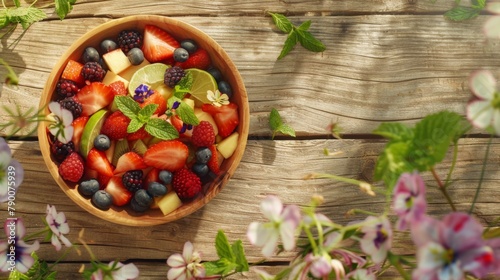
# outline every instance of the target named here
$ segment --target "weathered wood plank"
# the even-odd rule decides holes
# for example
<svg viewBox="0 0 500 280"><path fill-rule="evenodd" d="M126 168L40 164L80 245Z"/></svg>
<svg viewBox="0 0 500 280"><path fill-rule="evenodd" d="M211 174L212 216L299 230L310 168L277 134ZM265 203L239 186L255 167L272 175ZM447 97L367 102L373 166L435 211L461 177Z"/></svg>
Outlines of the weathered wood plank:
<svg viewBox="0 0 500 280"><path fill-rule="evenodd" d="M486 16L462 23L448 22L440 16L379 15L375 16L334 16L292 17L298 23L309 19L313 21L311 31L328 46L325 52L317 54L307 52L299 46L287 57L280 61L276 60L286 36L274 30L268 17L182 17L178 18L205 31L223 46L240 70L246 85L250 102L251 118L250 131L252 136L270 136L266 118L273 107L278 109L286 121L295 128L299 136L326 135L325 127L331 122L338 122L346 134L368 134L383 121L398 121L413 123L427 114L446 109L462 113L470 95L466 80L472 71L483 68L497 70L500 64L500 55L495 47L498 42L485 42L480 30ZM13 89L0 85L1 97L0 105L18 105L24 110L31 106L37 106L40 92L53 65L74 39L93 27L108 20L104 18L81 18L37 23L30 28L13 49L6 49L4 56L21 78L20 88ZM5 40L5 45L10 45L21 33L20 28ZM0 121L5 121L6 113L0 109ZM244 48L237 42L245 42ZM0 67L0 75L5 72Z"/></svg>
<svg viewBox="0 0 500 280"><path fill-rule="evenodd" d="M15 158L21 161L26 171L25 180L16 197L16 215L25 219L29 232L34 232L43 226L41 219L45 212L46 204L52 204L65 213L72 229L69 235L70 240L76 240L79 230L85 227L85 236L98 258L104 261L116 259L142 259L163 260L173 253L180 251L184 242L191 239L207 260L217 258L213 244L217 230L223 229L231 240L242 239L250 262L260 261L260 250L250 245L244 236L251 221L263 221L259 208L259 201L269 194L278 194L285 203L293 203L303 206L307 205L312 194L319 194L325 197L325 204L318 209L337 222L344 224L355 219L363 219L363 216L346 217L344 213L354 208L377 212L383 211L385 204L382 195L375 198L368 197L355 187L329 180L303 180L304 176L312 172L327 172L351 178L370 180L376 158L385 143L381 141L354 140L267 141L251 140L248 145L245 155L238 169L223 191L205 207L186 218L167 224L153 227L133 228L111 224L86 213L67 199L47 173L36 142L11 142ZM480 176L485 147L487 139L462 139L460 143L460 148L453 184L450 188L450 194L460 211L468 211ZM500 195L497 191L500 174L497 167L500 163L500 139L495 139L492 144L481 194L475 209L484 224L491 223L498 215ZM423 174L428 185L429 214L440 216L447 212L449 208L435 187L430 174ZM413 248L406 235L401 233L395 236L395 251L406 254ZM56 257L50 244L43 244L39 255L52 261ZM88 261L88 255L69 254L68 261ZM447 174L449 159L435 169L443 177ZM291 252L270 259L274 261L287 261L291 256ZM333 152L334 156L323 156L324 147ZM6 213L6 205L0 205L0 213Z"/></svg>

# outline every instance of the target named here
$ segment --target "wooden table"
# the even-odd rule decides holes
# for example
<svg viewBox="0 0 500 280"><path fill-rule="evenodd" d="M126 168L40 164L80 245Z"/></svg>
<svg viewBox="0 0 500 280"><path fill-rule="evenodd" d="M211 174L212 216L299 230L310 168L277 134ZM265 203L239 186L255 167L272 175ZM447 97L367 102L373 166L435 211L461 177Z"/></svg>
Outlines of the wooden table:
<svg viewBox="0 0 500 280"><path fill-rule="evenodd" d="M354 187L327 179L303 180L311 172L324 172L372 182L374 163L386 142L370 134L381 122L398 121L410 125L431 113L447 109L463 114L466 103L471 96L467 83L468 75L476 69L489 68L500 74L499 41L486 41L480 31L488 16L482 15L475 19L458 23L445 20L442 15L454 5L454 1L375 0L355 1L313 0L239 0L187 1L119 0L101 1L79 0L66 20L60 22L54 14L47 20L36 23L23 34L20 26L9 36L1 40L2 48L0 56L8 62L20 77L18 89L0 85L1 96L0 105L18 105L24 110L38 105L40 93L51 70L60 56L74 40L90 29L110 20L128 15L155 14L169 16L192 24L214 38L227 52L241 72L248 92L251 113L250 134L245 154L235 174L220 194L202 209L181 220L154 227L134 228L108 223L85 212L66 197L51 177L44 164L36 137L9 141L14 155L24 166L26 175L16 199L17 215L25 219L28 232L34 232L43 226L41 219L45 214L46 204L54 205L67 216L71 229L69 240L76 240L80 228L85 228L85 235L95 255L102 261L133 261L141 271L141 279L166 279L166 260L172 253L181 252L185 241L191 240L207 261L217 259L214 242L217 230L223 229L231 241L242 239L250 263L261 260L260 249L249 244L245 236L250 221L263 220L258 204L267 194L277 194L286 203L306 205L314 193L324 196L325 202L319 210L341 224L365 216L345 217L346 212L354 207L381 213L384 205L384 197L369 198ZM469 209L481 172L482 162L488 139L480 130L474 130L472 135L459 141L460 149L451 195L460 210L465 211ZM327 49L322 53L311 53L299 46L282 60L276 61L286 36L274 27L268 11L286 14L296 25L311 19L311 32L325 44ZM498 217L500 141L493 138L482 191L475 209L484 225ZM297 133L297 138L281 137L271 140L268 118L271 108L276 108ZM78 268L89 261L87 253L80 256L73 252L59 266L59 279L78 277ZM432 186L429 190L429 213L439 216L449 210L440 193ZM406 254L414 249L405 234L396 234L394 245L396 253ZM261 265L272 271L289 262L293 255L289 253L274 257ZM50 243L43 243L39 252L40 257L54 262L58 257ZM342 140L334 139L325 128L332 122L338 123L344 136ZM437 172L445 177L450 160L449 156L443 164L437 165ZM255 273L237 274L233 279L255 279ZM6 205L0 205L1 217L6 217ZM0 121L5 121L6 113L1 109ZM329 156L323 154L325 147L334 153ZM423 174L426 181L432 182L431 174ZM53 2L46 0L36 4L43 5ZM51 14L54 8L47 8L46 12Z"/></svg>

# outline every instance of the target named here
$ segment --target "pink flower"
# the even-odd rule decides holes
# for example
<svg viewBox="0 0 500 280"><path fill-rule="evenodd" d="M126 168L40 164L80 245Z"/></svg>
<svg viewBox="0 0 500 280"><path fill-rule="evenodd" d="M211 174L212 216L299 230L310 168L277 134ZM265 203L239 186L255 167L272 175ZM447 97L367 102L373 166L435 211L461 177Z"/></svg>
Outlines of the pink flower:
<svg viewBox="0 0 500 280"><path fill-rule="evenodd" d="M15 194L17 190L22 182L24 178L24 170L21 164L16 160L12 158L11 150L4 138L0 137L0 203L15 199Z"/></svg>
<svg viewBox="0 0 500 280"><path fill-rule="evenodd" d="M289 275L289 279L309 279L308 275L311 274L316 278L323 279L330 279L329 276L333 271L337 277L333 279L342 279L345 275L345 270L343 265L340 261L336 259L332 259L329 254L326 253L322 254L318 254L310 253L305 256L304 260L298 259L293 263L291 264L292 270Z"/></svg>
<svg viewBox="0 0 500 280"><path fill-rule="evenodd" d="M125 264L118 262L112 261L114 262L110 262L108 266L114 268L111 273L113 280L128 280L137 279L139 275L139 271L138 269L133 263Z"/></svg>
<svg viewBox="0 0 500 280"><path fill-rule="evenodd" d="M251 244L262 247L262 254L267 257L271 257L277 245L279 237L281 236L285 250L292 250L295 246L295 232L300 222L300 209L295 205L291 205L284 207L280 199L274 196L267 196L261 203L261 210L265 217L271 221L267 223L252 222L249 226L247 233L247 236Z"/></svg>
<svg viewBox="0 0 500 280"><path fill-rule="evenodd" d="M27 244L23 239L26 233L25 227L22 219L18 218L15 220L6 220L4 227L5 233L8 238L8 242L0 242L0 271L4 272L13 270L14 269L25 274L34 263L34 260L31 253L39 249L39 242L37 241L30 245Z"/></svg>
<svg viewBox="0 0 500 280"><path fill-rule="evenodd" d="M399 178L394 189L394 205L393 203L394 210L399 217L399 220L397 221L396 228L401 231L407 229L409 224L419 220L426 213L425 187L424 182L420 175L416 172L412 174L408 173L402 174Z"/></svg>
<svg viewBox="0 0 500 280"><path fill-rule="evenodd" d="M476 98L468 103L466 113L467 117L473 125L479 128L491 130L496 134L500 136L500 93L497 87L497 82L491 71L487 70L480 70L472 74L470 78L469 86Z"/></svg>
<svg viewBox="0 0 500 280"><path fill-rule="evenodd" d="M366 269L357 269L346 275L346 279L353 280L374 280L376 279L375 275L371 273Z"/></svg>
<svg viewBox="0 0 500 280"><path fill-rule="evenodd" d="M63 107L57 102L54 101L49 103L48 107L51 112L47 117L50 121L48 125L49 132L61 142L64 143L68 143L72 138L74 132L74 128L72 125L73 120L73 116L71 112Z"/></svg>
<svg viewBox="0 0 500 280"><path fill-rule="evenodd" d="M391 247L392 243L392 232L391 225L386 216L380 217L376 217L370 216L367 217L361 230L364 235L360 242L361 250L370 256L374 263L378 264L385 260L387 254Z"/></svg>
<svg viewBox="0 0 500 280"><path fill-rule="evenodd" d="M493 238L495 239L490 239L485 241L488 246L493 249L494 255L494 264L490 267L492 267L490 272L496 274L496 275L500 275L500 238Z"/></svg>
<svg viewBox="0 0 500 280"><path fill-rule="evenodd" d="M172 255L168 258L167 263L171 268L169 270L167 276L169 280L189 280L205 276L205 270L201 262L201 254L195 250L191 242L187 241L184 245L183 251L182 255L178 253Z"/></svg>
<svg viewBox="0 0 500 280"><path fill-rule="evenodd" d="M427 218L415 224L415 230L418 230L418 234L412 234L414 241L418 248L417 255L417 268L413 273L413 279L464 279L464 272L470 273L477 277L482 277L490 271L493 264L494 257L492 248L486 245L482 237L483 227L470 216L464 213L453 212L445 216L442 221L437 221L431 218Z"/></svg>
<svg viewBox="0 0 500 280"><path fill-rule="evenodd" d="M50 236L51 234L51 242L55 247L58 252L62 246L60 240L64 243L66 247L71 247L72 243L63 235L68 234L70 229L68 224L66 220L65 214L63 212L57 213L55 206L47 205L46 214L47 214L46 219L47 224L51 231Z"/></svg>

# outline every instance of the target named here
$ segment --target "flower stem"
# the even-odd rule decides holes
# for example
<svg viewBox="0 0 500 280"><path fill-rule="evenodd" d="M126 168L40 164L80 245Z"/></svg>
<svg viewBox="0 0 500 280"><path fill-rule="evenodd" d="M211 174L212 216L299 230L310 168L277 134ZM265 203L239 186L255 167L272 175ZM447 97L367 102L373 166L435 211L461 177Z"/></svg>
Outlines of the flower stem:
<svg viewBox="0 0 500 280"><path fill-rule="evenodd" d="M458 153L458 143L455 143L454 146L453 151L453 155L452 162L450 168L450 169L445 180L444 187L445 188L447 188L451 182L451 176L453 172L457 161Z"/></svg>
<svg viewBox="0 0 500 280"><path fill-rule="evenodd" d="M439 177L434 168L431 168L431 171L438 185L438 188L441 192L445 198L452 209L454 211L456 211L456 208L447 191L445 186Z"/></svg>
<svg viewBox="0 0 500 280"><path fill-rule="evenodd" d="M30 241L34 238L39 236L48 232L50 232L50 228L48 227L44 228L44 229L37 232L31 234L24 237L23 240L26 242Z"/></svg>
<svg viewBox="0 0 500 280"><path fill-rule="evenodd" d="M475 194L473 199L472 204L469 210L469 214L471 214L473 211L475 207L475 205L479 196L480 191L482 187L482 183L484 179L484 176L486 167L487 159L488 161L489 152L493 137L493 135L491 135L491 137L489 139L488 144L486 148L486 151L484 156L480 178Z"/></svg>

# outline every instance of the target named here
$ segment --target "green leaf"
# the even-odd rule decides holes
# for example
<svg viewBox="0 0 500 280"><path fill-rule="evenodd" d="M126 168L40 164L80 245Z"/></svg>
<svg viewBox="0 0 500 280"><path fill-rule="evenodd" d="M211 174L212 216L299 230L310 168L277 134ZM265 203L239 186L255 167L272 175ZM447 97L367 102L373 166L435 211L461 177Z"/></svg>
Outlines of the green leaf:
<svg viewBox="0 0 500 280"><path fill-rule="evenodd" d="M454 21L461 21L471 19L479 15L480 11L480 9L476 9L468 7L458 6L446 12L444 15L447 19Z"/></svg>
<svg viewBox="0 0 500 280"><path fill-rule="evenodd" d="M397 141L405 141L413 138L413 130L410 128L400 123L382 123L373 132L374 134L379 135L387 139Z"/></svg>
<svg viewBox="0 0 500 280"><path fill-rule="evenodd" d="M278 111L274 108L271 111L269 118L269 123L270 127L273 132L273 138L276 133L279 132L286 135L291 135L289 136L295 137L295 130L291 127L283 123L282 119Z"/></svg>
<svg viewBox="0 0 500 280"><path fill-rule="evenodd" d="M304 48L314 52L321 52L325 50L326 48L322 42L314 37L310 32L298 29L297 30L298 35L298 40Z"/></svg>
<svg viewBox="0 0 500 280"><path fill-rule="evenodd" d="M479 9L480 10L485 8L486 4L486 0L473 0L472 3L472 7L476 9Z"/></svg>
<svg viewBox="0 0 500 280"><path fill-rule="evenodd" d="M1 29L11 23L9 17L8 19L7 11L6 9L2 9L1 11L0 9L0 29ZM0 35L0 37L1 39L3 35Z"/></svg>
<svg viewBox="0 0 500 280"><path fill-rule="evenodd" d="M186 94L190 92L193 82L193 78L191 73L187 72L185 76L175 85L173 92L173 96L180 99L184 98Z"/></svg>
<svg viewBox="0 0 500 280"><path fill-rule="evenodd" d="M14 3L16 7L20 7L21 5L20 0L14 0Z"/></svg>
<svg viewBox="0 0 500 280"><path fill-rule="evenodd" d="M290 32L286 40L285 41L283 48L280 54L277 59L279 60L286 56L291 50L293 50L296 45L298 41L298 36L296 31L295 30L291 32Z"/></svg>
<svg viewBox="0 0 500 280"><path fill-rule="evenodd" d="M411 172L415 169L407 160L409 149L409 143L403 142L395 142L387 144L383 151L379 156L376 163L375 168L374 176L375 180L383 180L387 187L391 192L394 185L401 174L405 172Z"/></svg>
<svg viewBox="0 0 500 280"><path fill-rule="evenodd" d="M55 6L56 12L60 19L61 20L63 20L70 11L72 10L73 6L76 2L76 0L55 0Z"/></svg>
<svg viewBox="0 0 500 280"><path fill-rule="evenodd" d="M157 118L151 118L148 122L145 127L146 132L153 136L163 140L170 140L177 139L179 136L178 131L169 123L161 119Z"/></svg>
<svg viewBox="0 0 500 280"><path fill-rule="evenodd" d="M211 262L206 262L202 263L205 269L205 275L208 276L220 275L224 272L226 268L225 264L218 261L209 261Z"/></svg>
<svg viewBox="0 0 500 280"><path fill-rule="evenodd" d="M192 125L197 125L199 124L199 120L195 114L193 108L186 103L182 101L181 101L179 106L176 110L176 113L184 123Z"/></svg>
<svg viewBox="0 0 500 280"><path fill-rule="evenodd" d="M234 243L233 243L231 247L235 257L235 262L238 266L236 269L237 272L240 272L249 271L249 266L245 253L243 246L242 240L238 240Z"/></svg>
<svg viewBox="0 0 500 280"><path fill-rule="evenodd" d="M282 31L286 33L290 33L291 32L293 28L293 24L291 22L287 17L281 14L275 13L269 13L272 17L274 24Z"/></svg>
<svg viewBox="0 0 500 280"><path fill-rule="evenodd" d="M144 123L148 121L154 113L158 107L160 105L156 104L148 104L139 111L136 118Z"/></svg>
<svg viewBox="0 0 500 280"><path fill-rule="evenodd" d="M12 8L7 10L7 18L10 18L10 22L16 23L20 23L25 31L32 23L37 22L47 17L44 11L34 7L30 6L28 7L20 7Z"/></svg>
<svg viewBox="0 0 500 280"><path fill-rule="evenodd" d="M303 22L297 29L304 31L310 30L309 29L310 27L312 22L310 21L312 20L308 20L308 21Z"/></svg>
<svg viewBox="0 0 500 280"><path fill-rule="evenodd" d="M217 253L220 258L225 258L233 262L237 259L236 258L229 243L225 234L223 230L219 230L216 236L215 245Z"/></svg>
<svg viewBox="0 0 500 280"><path fill-rule="evenodd" d="M139 130L146 122L144 122L138 119L139 118L134 118L133 120L132 118L127 128L127 133L133 133Z"/></svg>
<svg viewBox="0 0 500 280"><path fill-rule="evenodd" d="M137 118L137 116L141 108L137 102L133 100L133 98L129 96L117 96L119 95L115 96L114 101L117 106L117 107L123 114L131 119Z"/></svg>

